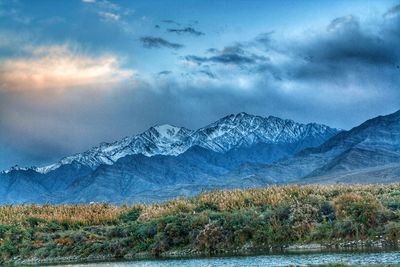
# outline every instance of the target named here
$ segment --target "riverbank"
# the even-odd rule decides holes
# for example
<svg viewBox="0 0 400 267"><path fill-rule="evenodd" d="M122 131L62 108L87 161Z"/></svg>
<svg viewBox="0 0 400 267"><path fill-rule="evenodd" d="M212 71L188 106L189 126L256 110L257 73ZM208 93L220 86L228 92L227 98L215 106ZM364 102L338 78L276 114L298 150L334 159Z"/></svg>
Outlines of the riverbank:
<svg viewBox="0 0 400 267"><path fill-rule="evenodd" d="M205 193L193 198L174 200L161 204L126 206L115 206L107 204L80 205L8 206L0 207L0 262L4 264L28 264L72 262L92 262L97 261L200 257L210 256L245 255L314 251L333 251L379 249L379 250L400 248L400 184L380 185L285 186L260 189L236 190Z"/></svg>
<svg viewBox="0 0 400 267"><path fill-rule="evenodd" d="M193 253L184 250L168 253L162 256L155 257L148 253L141 253L137 255L130 255L123 258L113 258L112 255L92 256L87 258L83 258L76 256L39 259L26 259L21 261L17 260L8 266L18 265L19 266L46 266L50 265L65 266L88 266L110 266L138 266L142 265L148 267L152 265L158 266L162 263L168 262L167 266L185 266L186 261L207 261L208 266L223 266L216 263L221 259L237 259L257 257L271 258L268 265L264 266L292 266L300 264L303 266L327 266L331 267L335 266L346 267L363 265L368 266L380 267L385 266L395 267L400 266L400 250L391 250L375 249L369 248L368 250L352 249L326 249L318 250L314 249L308 250L307 248L304 250L298 250L290 252L271 253L265 254L265 251L253 252L239 252L211 256L203 253ZM229 260L225 260L223 267ZM187 264L188 267L194 264ZM391 257L386 257L387 253ZM281 262L275 261L280 259Z"/></svg>

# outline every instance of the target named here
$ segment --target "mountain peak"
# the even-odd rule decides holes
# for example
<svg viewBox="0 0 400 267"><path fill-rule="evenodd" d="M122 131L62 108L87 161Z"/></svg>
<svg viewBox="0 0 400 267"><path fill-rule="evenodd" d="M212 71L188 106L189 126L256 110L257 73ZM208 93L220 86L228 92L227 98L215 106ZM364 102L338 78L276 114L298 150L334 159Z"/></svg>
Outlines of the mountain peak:
<svg viewBox="0 0 400 267"><path fill-rule="evenodd" d="M178 132L182 130L185 131L191 131L187 129L186 128L174 126L169 124L162 124L160 125L156 125L150 128L157 130L156 131L162 136L175 136Z"/></svg>
<svg viewBox="0 0 400 267"><path fill-rule="evenodd" d="M298 142L304 142L312 146L319 144L338 132L337 130L325 126L317 127L311 130L306 125L289 120L285 120L277 117L270 116L266 118L244 112L239 113L228 115L217 121L195 131L180 127L168 124L155 125L142 133L134 136L127 137L119 141L111 143L101 143L100 145L82 153L67 157L54 164L36 169L39 172L46 173L58 168L63 165L68 164L74 161L94 169L103 164L112 165L119 159L128 155L142 154L146 156L163 155L170 155L175 156L181 154L192 147L197 146L217 152L226 152L234 148L247 147L260 143L273 144L292 144ZM308 140L315 140L311 142Z"/></svg>

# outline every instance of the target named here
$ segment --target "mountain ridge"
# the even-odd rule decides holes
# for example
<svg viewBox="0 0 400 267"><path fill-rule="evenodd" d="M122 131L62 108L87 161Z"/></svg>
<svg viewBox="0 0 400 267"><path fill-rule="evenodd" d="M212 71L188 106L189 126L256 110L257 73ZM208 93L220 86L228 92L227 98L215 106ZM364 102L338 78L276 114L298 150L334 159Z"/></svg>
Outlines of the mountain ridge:
<svg viewBox="0 0 400 267"><path fill-rule="evenodd" d="M180 127L167 124L156 125L139 134L126 137L120 140L109 143L104 142L84 152L65 157L55 163L41 167L30 167L40 173L47 173L56 169L63 165L76 161L93 169L102 164L112 165L120 158L129 155L142 154L146 156L163 155L171 155L175 156L181 154L193 146L200 146L218 152L225 152L233 148L250 146L257 143L294 143L309 138L318 140L312 140L310 146L320 143L330 137L341 131L340 129L332 128L323 124L311 123L305 124L296 122L292 120L279 118L273 116L263 117L242 112L241 113L228 115L210 124L195 130L191 130L184 127ZM28 168L22 167L18 168L22 170Z"/></svg>
<svg viewBox="0 0 400 267"><path fill-rule="evenodd" d="M344 173L349 172L355 173L359 170L400 163L400 110L391 114L380 116L370 119L359 125L347 131L341 132L329 139L324 143L316 147L307 148L287 159L281 160L275 164L271 164L262 166L257 166L257 175L273 178L281 176L284 174L288 181L295 180L300 181L304 179L310 182L314 181L318 181L321 176L332 178L326 182L335 182L335 174L340 175L342 178ZM399 179L394 176L393 179Z"/></svg>
<svg viewBox="0 0 400 267"><path fill-rule="evenodd" d="M359 183L370 182L383 183L400 181L400 111L395 113L370 119L348 131L332 133L332 128L315 124L301 124L273 117L264 118L243 113L228 116L195 131L170 125L156 125L137 137L124 138L122 143L103 144L95 149L116 152L110 156L132 150L132 143L146 152L117 158L113 164L100 164L94 169L72 158L70 162L46 173L40 173L30 168L15 168L6 173L0 174L0 203L81 203L98 202L131 203L160 201L181 196L191 196L203 191L236 188L248 188L291 183ZM159 153L149 157L149 153Z"/></svg>
<svg viewBox="0 0 400 267"><path fill-rule="evenodd" d="M256 180L251 177L240 179L235 178L224 179L227 173L247 163L270 163L292 155L307 147L319 145L338 132L336 129L314 123L304 124L272 117L255 116L244 113L229 115L196 131L170 125L155 125L139 135L128 137L112 143L103 143L86 152L65 158L56 164L45 167L45 171L39 171L35 168L16 167L0 174L0 203L68 203L101 201L114 202L159 200L180 195L190 196L203 190L221 189L231 186L260 186L276 182L276 180L260 177Z"/></svg>

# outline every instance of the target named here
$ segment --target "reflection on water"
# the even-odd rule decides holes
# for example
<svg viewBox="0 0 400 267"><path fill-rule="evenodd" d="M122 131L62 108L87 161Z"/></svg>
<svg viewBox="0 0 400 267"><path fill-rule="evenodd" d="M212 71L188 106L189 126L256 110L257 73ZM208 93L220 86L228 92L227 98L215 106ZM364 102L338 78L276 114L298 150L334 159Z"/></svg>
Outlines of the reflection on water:
<svg viewBox="0 0 400 267"><path fill-rule="evenodd" d="M305 254L266 255L262 256L234 257L209 258L191 259L163 260L133 261L129 262L119 262L99 263L85 264L63 265L62 266L81 267L96 267L100 266L111 267L151 267L156 266L167 267L188 266L186 267L223 266L244 266L248 267L259 266L282 266L305 265L313 265L335 263L339 263L355 265L388 264L400 264L400 251L397 252L377 252L373 253L369 252L345 253L327 253Z"/></svg>

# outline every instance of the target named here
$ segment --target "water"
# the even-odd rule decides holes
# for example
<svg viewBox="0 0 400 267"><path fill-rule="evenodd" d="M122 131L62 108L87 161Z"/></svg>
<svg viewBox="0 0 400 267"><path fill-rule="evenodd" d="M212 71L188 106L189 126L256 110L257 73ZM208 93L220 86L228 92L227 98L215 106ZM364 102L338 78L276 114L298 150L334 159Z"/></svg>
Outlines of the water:
<svg viewBox="0 0 400 267"><path fill-rule="evenodd" d="M119 262L99 263L83 264L61 265L67 267L97 267L101 266L108 267L174 267L180 266L187 267L202 267L225 266L229 267L238 266L254 267L263 266L282 266L305 265L314 265L334 263L340 263L352 265L394 264L400 264L400 251L396 252L373 252L335 253L296 254L273 255L257 256L235 257L225 257L190 259L162 260L147 260L141 261Z"/></svg>

